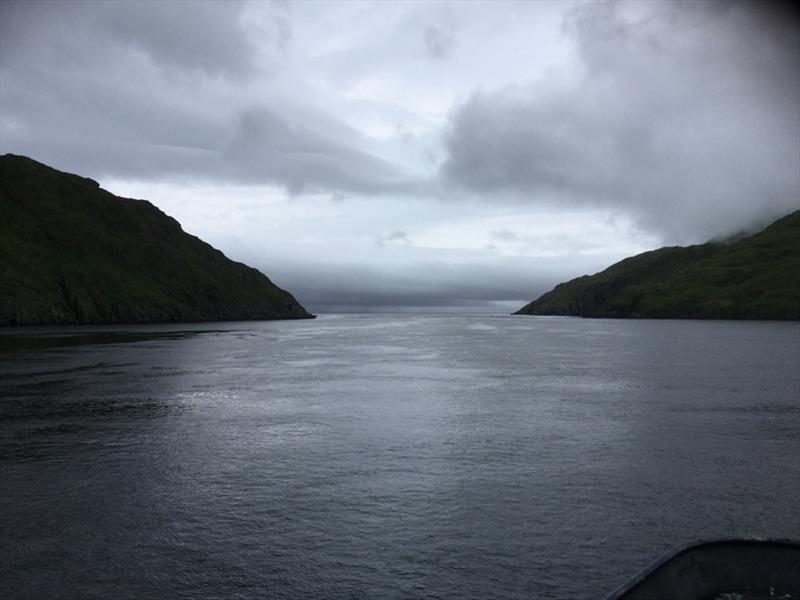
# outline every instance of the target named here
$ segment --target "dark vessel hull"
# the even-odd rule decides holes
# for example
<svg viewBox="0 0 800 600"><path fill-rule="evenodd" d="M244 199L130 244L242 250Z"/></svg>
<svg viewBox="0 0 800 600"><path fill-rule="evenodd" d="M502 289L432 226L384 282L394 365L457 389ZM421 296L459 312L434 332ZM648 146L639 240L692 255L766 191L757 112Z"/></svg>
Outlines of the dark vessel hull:
<svg viewBox="0 0 800 600"><path fill-rule="evenodd" d="M768 598L786 600L800 600L800 543L786 540L768 540L735 539L702 542L690 545L662 558L608 597L609 600L759 600Z"/></svg>

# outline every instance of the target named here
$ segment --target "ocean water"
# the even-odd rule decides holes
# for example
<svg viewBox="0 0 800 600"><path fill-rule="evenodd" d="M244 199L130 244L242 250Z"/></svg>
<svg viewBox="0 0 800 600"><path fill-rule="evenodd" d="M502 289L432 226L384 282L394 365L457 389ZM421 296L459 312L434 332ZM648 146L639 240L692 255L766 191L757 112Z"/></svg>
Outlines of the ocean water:
<svg viewBox="0 0 800 600"><path fill-rule="evenodd" d="M0 595L4 598L293 598L438 599L601 598L669 549L699 539L736 536L800 538L800 325L787 323L594 320L477 315L324 315L314 321L77 328L6 329L0 333Z"/></svg>

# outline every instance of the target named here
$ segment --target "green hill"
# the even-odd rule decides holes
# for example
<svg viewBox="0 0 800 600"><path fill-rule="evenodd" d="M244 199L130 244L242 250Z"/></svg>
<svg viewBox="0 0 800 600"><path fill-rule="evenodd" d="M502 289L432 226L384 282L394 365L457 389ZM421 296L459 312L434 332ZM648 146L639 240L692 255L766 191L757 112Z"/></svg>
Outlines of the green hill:
<svg viewBox="0 0 800 600"><path fill-rule="evenodd" d="M56 170L25 157L8 154L0 157L0 325L169 322L186 321L313 318L292 296L255 269L233 261L203 241L184 232L179 223L146 201L119 198L100 188L96 181Z"/></svg>
<svg viewBox="0 0 800 600"><path fill-rule="evenodd" d="M800 320L800 210L776 221L759 233L728 243L713 242L686 247L666 247L628 258L595 275L580 277L559 285L515 313L527 315L567 315L591 317L744 319Z"/></svg>

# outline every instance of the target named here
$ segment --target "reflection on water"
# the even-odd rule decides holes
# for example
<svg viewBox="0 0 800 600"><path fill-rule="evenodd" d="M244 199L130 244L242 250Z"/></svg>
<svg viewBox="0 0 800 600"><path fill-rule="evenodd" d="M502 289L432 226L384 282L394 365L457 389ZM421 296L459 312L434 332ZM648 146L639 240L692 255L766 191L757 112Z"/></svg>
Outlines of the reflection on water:
<svg viewBox="0 0 800 600"><path fill-rule="evenodd" d="M163 598L277 597L282 598L596 598L672 547L702 537L741 535L800 537L800 328L795 324L662 321L613 321L495 316L346 315L307 321L174 326L15 329L0 333L0 566L5 598Z"/></svg>
<svg viewBox="0 0 800 600"><path fill-rule="evenodd" d="M31 332L23 328L15 328L0 335L0 353L16 353L54 348L106 344L126 344L147 341L178 339L209 333L220 333L222 330L201 330L163 331L142 329L133 331L126 331L104 330L99 328L86 331L79 328L67 327L60 327L49 330L42 328L32 328Z"/></svg>

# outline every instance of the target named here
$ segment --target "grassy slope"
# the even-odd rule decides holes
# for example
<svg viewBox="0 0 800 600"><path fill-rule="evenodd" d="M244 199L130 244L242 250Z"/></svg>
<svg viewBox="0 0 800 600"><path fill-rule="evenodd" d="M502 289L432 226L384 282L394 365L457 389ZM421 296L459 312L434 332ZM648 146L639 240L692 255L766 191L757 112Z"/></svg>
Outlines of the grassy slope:
<svg viewBox="0 0 800 600"><path fill-rule="evenodd" d="M101 188L92 180L57 171L25 157L7 155L0 157L0 324L109 323L301 318L311 317L290 294L280 289L256 270L231 260L201 240L182 231L180 224L146 201L119 198Z"/></svg>
<svg viewBox="0 0 800 600"><path fill-rule="evenodd" d="M517 314L544 315L569 315L593 317L776 319L800 319L800 210L775 222L761 232L729 244L711 243L687 247L669 247L641 254L624 260L593 276L584 276L561 284L521 309Z"/></svg>

